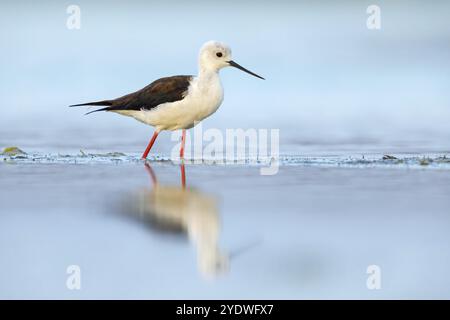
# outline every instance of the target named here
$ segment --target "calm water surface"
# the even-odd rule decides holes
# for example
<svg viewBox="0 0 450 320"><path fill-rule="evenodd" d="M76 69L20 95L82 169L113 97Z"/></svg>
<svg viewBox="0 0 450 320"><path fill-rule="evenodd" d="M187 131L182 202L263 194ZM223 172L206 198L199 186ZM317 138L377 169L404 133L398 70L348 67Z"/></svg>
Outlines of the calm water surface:
<svg viewBox="0 0 450 320"><path fill-rule="evenodd" d="M260 176L257 168L241 166L228 167L186 165L186 189L182 189L180 166L158 163L151 165L156 181L152 181L149 169L141 163L113 165L109 164L75 165L56 164L36 165L1 164L0 169L1 209L0 222L0 278L2 298L381 298L449 298L447 272L450 263L449 240L450 171L414 169L336 168L285 166L274 176ZM366 288L366 267L374 263L382 268L382 290L371 291ZM79 265L82 271L82 290L72 292L66 288L66 268L70 265Z"/></svg>

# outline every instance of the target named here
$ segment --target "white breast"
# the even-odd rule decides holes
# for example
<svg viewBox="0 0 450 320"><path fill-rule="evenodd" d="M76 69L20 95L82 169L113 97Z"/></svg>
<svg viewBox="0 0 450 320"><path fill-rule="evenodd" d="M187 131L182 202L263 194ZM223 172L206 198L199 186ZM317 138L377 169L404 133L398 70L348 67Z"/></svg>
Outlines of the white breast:
<svg viewBox="0 0 450 320"><path fill-rule="evenodd" d="M151 110L131 111L122 114L130 116L140 121L153 126L159 131L164 130L188 129L212 114L218 109L223 100L223 88L217 71L210 74L193 78L189 87L188 92L184 99L179 101L162 104Z"/></svg>

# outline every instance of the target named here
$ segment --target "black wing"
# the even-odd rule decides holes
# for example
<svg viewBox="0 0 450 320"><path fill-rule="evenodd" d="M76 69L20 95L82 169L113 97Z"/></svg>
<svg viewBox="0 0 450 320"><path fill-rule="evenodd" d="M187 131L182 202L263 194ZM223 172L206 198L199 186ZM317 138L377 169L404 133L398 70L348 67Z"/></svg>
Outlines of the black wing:
<svg viewBox="0 0 450 320"><path fill-rule="evenodd" d="M106 100L73 105L70 107L79 106L108 106L88 113L100 111L141 110L143 109L149 110L163 103L179 101L183 99L187 94L192 76L180 75L179 76L165 77L157 80L140 90L113 100Z"/></svg>

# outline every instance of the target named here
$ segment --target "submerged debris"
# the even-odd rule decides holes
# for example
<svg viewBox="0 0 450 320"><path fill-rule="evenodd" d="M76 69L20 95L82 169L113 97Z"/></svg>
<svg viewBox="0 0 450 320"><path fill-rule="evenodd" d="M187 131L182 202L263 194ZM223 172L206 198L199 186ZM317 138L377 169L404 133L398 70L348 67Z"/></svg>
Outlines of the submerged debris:
<svg viewBox="0 0 450 320"><path fill-rule="evenodd" d="M92 156L99 157L122 157L127 156L123 153L119 152L107 152L109 153L99 154L91 154Z"/></svg>
<svg viewBox="0 0 450 320"><path fill-rule="evenodd" d="M433 161L433 159L429 158L425 158L425 157L421 159L420 158L419 164L423 166L425 166L430 165Z"/></svg>
<svg viewBox="0 0 450 320"><path fill-rule="evenodd" d="M382 159L385 160L398 160L398 158L394 156L389 155L385 154L387 155L384 155Z"/></svg>
<svg viewBox="0 0 450 320"><path fill-rule="evenodd" d="M439 157L433 160L437 163L450 163L450 158L449 158L444 155L444 156Z"/></svg>
<svg viewBox="0 0 450 320"><path fill-rule="evenodd" d="M86 153L82 150L80 150L80 157L101 157L108 158L125 157L126 155L126 154L119 152L98 153L90 154L92 153Z"/></svg>
<svg viewBox="0 0 450 320"><path fill-rule="evenodd" d="M13 156L26 155L26 153L24 151L17 147L7 147L3 149L3 150L0 154L0 155L9 156Z"/></svg>

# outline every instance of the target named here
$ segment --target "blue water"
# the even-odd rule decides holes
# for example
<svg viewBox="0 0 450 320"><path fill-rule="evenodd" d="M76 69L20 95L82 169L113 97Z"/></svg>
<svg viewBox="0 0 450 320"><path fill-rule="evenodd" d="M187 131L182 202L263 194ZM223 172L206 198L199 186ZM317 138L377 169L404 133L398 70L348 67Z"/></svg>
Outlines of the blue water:
<svg viewBox="0 0 450 320"><path fill-rule="evenodd" d="M255 167L186 165L186 192L181 189L180 167L168 162L151 163L158 183L153 183L143 163L39 164L0 164L1 211L0 236L1 298L302 298L448 298L449 281L447 275L450 258L447 248L449 240L450 171L398 168L373 168L302 166L283 166L275 176L261 176ZM381 268L381 290L368 290L366 268L375 264ZM68 290L66 268L75 264L81 268L81 290Z"/></svg>
<svg viewBox="0 0 450 320"><path fill-rule="evenodd" d="M449 267L450 147L450 53L449 2L380 1L382 30L367 30L366 25L368 1L233 2L161 2L77 1L82 13L81 30L66 29L68 2L20 1L0 4L0 97L0 148L19 146L27 155L0 155L0 298L371 298L449 298ZM217 113L203 122L203 129L280 129L279 173L270 177L259 174L270 158L257 159L238 153L243 162L186 161L186 189L182 188L180 162L169 155L175 144L168 133L161 133L148 161L155 179L139 157L152 133L152 128L115 114L95 114L84 117L85 108L67 108L69 104L120 96L140 88L161 76L196 73L197 52L202 43L211 39L223 40L231 45L235 61L267 78L265 82L233 69L221 70L226 99ZM367 266L378 265L381 269L381 290L367 290ZM81 290L68 290L66 268L72 264L81 268ZM386 154L396 158L382 160Z"/></svg>

